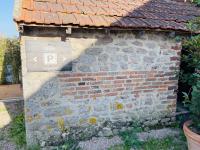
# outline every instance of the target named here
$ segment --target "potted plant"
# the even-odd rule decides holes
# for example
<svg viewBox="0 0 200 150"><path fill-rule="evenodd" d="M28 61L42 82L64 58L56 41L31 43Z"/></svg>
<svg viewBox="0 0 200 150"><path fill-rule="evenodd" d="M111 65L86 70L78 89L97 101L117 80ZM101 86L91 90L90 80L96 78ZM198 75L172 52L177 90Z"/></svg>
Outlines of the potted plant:
<svg viewBox="0 0 200 150"><path fill-rule="evenodd" d="M185 53L182 58L183 62L182 63L183 68L181 71L181 78L180 78L182 82L187 84L190 87L189 92L183 92L184 98L185 98L184 103L189 109L190 113L190 120L185 122L183 128L186 137L188 142L188 149L191 150L200 150L200 35L198 35L185 42L183 48L185 50L184 53Z"/></svg>

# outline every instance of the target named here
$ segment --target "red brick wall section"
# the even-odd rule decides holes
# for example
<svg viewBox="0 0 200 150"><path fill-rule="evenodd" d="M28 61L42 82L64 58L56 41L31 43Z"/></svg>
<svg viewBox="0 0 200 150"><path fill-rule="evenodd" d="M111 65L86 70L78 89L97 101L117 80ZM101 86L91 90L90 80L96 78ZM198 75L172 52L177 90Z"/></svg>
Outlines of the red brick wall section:
<svg viewBox="0 0 200 150"><path fill-rule="evenodd" d="M114 72L110 72L88 73L59 73L59 79L61 83L62 89L62 93L61 91L62 96L72 96L72 99L76 100L83 99L93 98L94 99L98 97L111 96L118 96L122 95L127 92L131 92L134 97L139 97L141 93L155 92L155 91L160 93L165 92L169 90L177 90L177 80L175 77L175 73L174 68L169 68L172 70L168 72L158 71L136 71ZM176 99L176 92L172 95L168 95L168 99Z"/></svg>

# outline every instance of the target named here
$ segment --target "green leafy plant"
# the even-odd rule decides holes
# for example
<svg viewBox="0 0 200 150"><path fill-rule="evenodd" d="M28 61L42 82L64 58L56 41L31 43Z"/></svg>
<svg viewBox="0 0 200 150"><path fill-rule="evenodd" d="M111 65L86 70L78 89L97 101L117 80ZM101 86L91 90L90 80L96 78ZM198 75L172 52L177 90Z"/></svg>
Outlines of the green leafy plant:
<svg viewBox="0 0 200 150"><path fill-rule="evenodd" d="M200 0L193 0L193 1L195 4L200 5Z"/></svg>
<svg viewBox="0 0 200 150"><path fill-rule="evenodd" d="M20 49L20 44L18 39L13 39L1 38L0 36L0 84L8 84L6 80L6 73L7 67L8 65L12 66L12 71L13 79L12 83L20 83L21 67Z"/></svg>
<svg viewBox="0 0 200 150"><path fill-rule="evenodd" d="M10 130L9 131L9 135L12 140L19 146L21 147L25 145L26 143L26 136L25 127L25 123L24 114L19 114L21 115L16 116L13 120L11 124Z"/></svg>
<svg viewBox="0 0 200 150"><path fill-rule="evenodd" d="M136 124L133 128L132 130L125 131L120 133L120 135L123 141L124 141L124 145L123 148L125 149L136 148L140 148L142 143L140 143L142 142L138 140L137 133L141 132L144 130L140 127L139 126L136 122Z"/></svg>
<svg viewBox="0 0 200 150"><path fill-rule="evenodd" d="M186 138L185 137L183 133L182 132L179 136L175 137L171 137L171 136L161 139L155 139L151 138L146 141L138 141L139 145L131 146L127 145L127 143L122 144L120 145L116 145L109 148L108 150L129 150L133 148L137 150L173 150L187 150Z"/></svg>
<svg viewBox="0 0 200 150"><path fill-rule="evenodd" d="M63 145L57 147L55 150L80 150L80 148L78 146L78 142L77 141L72 139L69 139L65 141Z"/></svg>
<svg viewBox="0 0 200 150"><path fill-rule="evenodd" d="M189 40L184 41L183 48L185 50L184 54L185 53L182 57L183 68L181 71L180 77L181 81L182 82L188 85L190 88L188 92L183 92L184 101L185 107L186 105L189 109L191 113L191 119L193 122L193 126L197 133L200 133L200 35L198 35L193 37Z"/></svg>
<svg viewBox="0 0 200 150"><path fill-rule="evenodd" d="M40 146L38 145L32 145L28 147L27 150L41 150Z"/></svg>

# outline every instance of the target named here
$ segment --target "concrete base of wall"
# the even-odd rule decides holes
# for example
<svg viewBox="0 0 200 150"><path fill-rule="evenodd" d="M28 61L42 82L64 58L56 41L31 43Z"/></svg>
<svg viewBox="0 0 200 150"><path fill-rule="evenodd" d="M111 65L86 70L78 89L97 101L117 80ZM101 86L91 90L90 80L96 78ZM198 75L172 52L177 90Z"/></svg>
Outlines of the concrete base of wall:
<svg viewBox="0 0 200 150"><path fill-rule="evenodd" d="M0 128L4 128L5 127L11 123L13 118L18 115L24 112L24 102L22 98L18 98L14 99L8 99L0 100Z"/></svg>

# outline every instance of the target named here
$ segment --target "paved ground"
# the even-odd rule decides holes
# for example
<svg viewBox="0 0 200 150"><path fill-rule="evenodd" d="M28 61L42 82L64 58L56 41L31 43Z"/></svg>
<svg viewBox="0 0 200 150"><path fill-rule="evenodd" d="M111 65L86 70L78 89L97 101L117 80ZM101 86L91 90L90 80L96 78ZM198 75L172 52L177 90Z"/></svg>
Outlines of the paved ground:
<svg viewBox="0 0 200 150"><path fill-rule="evenodd" d="M81 142L79 143L79 147L83 150L106 150L112 146L120 144L123 144L123 142L120 137L116 136L111 138L102 137L96 138L96 137L91 139L91 140L83 142Z"/></svg>

